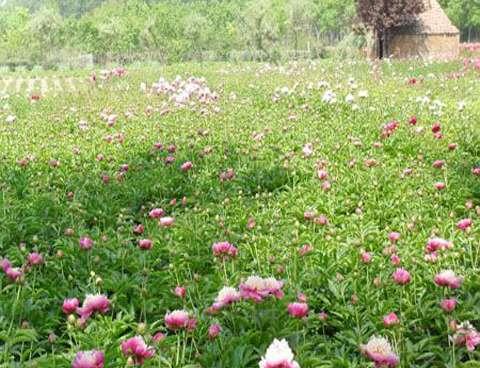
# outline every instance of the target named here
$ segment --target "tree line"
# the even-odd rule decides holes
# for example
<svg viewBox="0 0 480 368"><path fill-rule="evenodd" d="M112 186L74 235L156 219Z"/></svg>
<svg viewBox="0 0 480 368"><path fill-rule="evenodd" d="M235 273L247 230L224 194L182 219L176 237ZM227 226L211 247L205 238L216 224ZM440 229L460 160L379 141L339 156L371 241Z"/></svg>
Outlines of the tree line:
<svg viewBox="0 0 480 368"><path fill-rule="evenodd" d="M194 59L228 59L234 56L241 58L274 59L286 53L308 53L312 56L321 56L329 45L335 44L350 34L358 21L356 0L152 0L6 0L0 8L0 62L41 62L51 55L91 54L98 58L111 54L116 55L154 51L161 55L163 61L172 62ZM440 0L452 19L461 28L463 37L475 35L480 28L480 2L476 0Z"/></svg>

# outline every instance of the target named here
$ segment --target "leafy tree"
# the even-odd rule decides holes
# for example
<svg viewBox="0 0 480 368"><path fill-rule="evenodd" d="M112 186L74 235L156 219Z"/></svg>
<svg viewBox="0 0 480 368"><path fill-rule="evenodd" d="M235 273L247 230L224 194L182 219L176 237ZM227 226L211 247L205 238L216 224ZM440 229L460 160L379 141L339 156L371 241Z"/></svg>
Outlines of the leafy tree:
<svg viewBox="0 0 480 368"><path fill-rule="evenodd" d="M424 5L423 0L358 0L357 7L359 16L364 23L372 28L378 37L379 45L379 56L383 57L387 51L388 32L397 27L411 23L420 12L424 11Z"/></svg>

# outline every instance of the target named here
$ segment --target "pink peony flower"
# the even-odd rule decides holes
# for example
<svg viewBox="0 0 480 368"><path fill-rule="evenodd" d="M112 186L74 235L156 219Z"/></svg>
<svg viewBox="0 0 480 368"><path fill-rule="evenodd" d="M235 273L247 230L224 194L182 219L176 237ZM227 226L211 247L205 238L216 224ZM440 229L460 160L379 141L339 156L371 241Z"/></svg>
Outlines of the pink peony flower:
<svg viewBox="0 0 480 368"><path fill-rule="evenodd" d="M461 220L457 223L457 228L463 231L465 231L471 227L473 222L472 221L470 218L466 218Z"/></svg>
<svg viewBox="0 0 480 368"><path fill-rule="evenodd" d="M136 336L129 339L125 340L121 343L121 349L123 354L127 357L132 357L136 365L142 365L146 359L153 357L155 353L155 348L146 344L144 340L141 336Z"/></svg>
<svg viewBox="0 0 480 368"><path fill-rule="evenodd" d="M65 314L70 314L74 313L77 309L79 305L79 300L76 298L67 298L66 300L65 298L62 307L62 309Z"/></svg>
<svg viewBox="0 0 480 368"><path fill-rule="evenodd" d="M219 324L215 323L210 326L208 330L208 335L209 339L213 340L219 336L222 330L221 326Z"/></svg>
<svg viewBox="0 0 480 368"><path fill-rule="evenodd" d="M36 252L31 252L27 257L27 263L31 266L35 265L39 265L43 263L43 256L40 254Z"/></svg>
<svg viewBox="0 0 480 368"><path fill-rule="evenodd" d="M228 242L217 242L219 243L214 243L212 246L212 250L215 257L218 257L223 259L230 258L228 257L234 258L237 256L238 252L237 248L233 245Z"/></svg>
<svg viewBox="0 0 480 368"><path fill-rule="evenodd" d="M181 286L176 286L174 290L173 291L174 295L180 298L185 298L186 294L186 288Z"/></svg>
<svg viewBox="0 0 480 368"><path fill-rule="evenodd" d="M196 319L190 318L189 313L183 310L175 310L165 315L165 323L168 329L175 331L181 329L189 330L193 330L196 326Z"/></svg>
<svg viewBox="0 0 480 368"><path fill-rule="evenodd" d="M159 222L160 226L165 227L169 227L173 225L175 220L173 217L161 217Z"/></svg>
<svg viewBox="0 0 480 368"><path fill-rule="evenodd" d="M435 189L440 190L438 191L445 189L446 186L445 183L441 182L438 182L434 184Z"/></svg>
<svg viewBox="0 0 480 368"><path fill-rule="evenodd" d="M165 339L166 337L166 335L165 334L161 332L158 332L153 335L152 339L155 343L159 343Z"/></svg>
<svg viewBox="0 0 480 368"><path fill-rule="evenodd" d="M391 232L388 234L388 238L391 243L394 244L400 239L401 234L398 232Z"/></svg>
<svg viewBox="0 0 480 368"><path fill-rule="evenodd" d="M286 340L279 341L276 338L268 348L265 355L261 360L259 364L259 368L300 368L299 364L295 361L293 353Z"/></svg>
<svg viewBox="0 0 480 368"><path fill-rule="evenodd" d="M304 256L310 253L314 250L313 246L310 244L305 244L301 246L298 251L300 255L300 256Z"/></svg>
<svg viewBox="0 0 480 368"><path fill-rule="evenodd" d="M437 286L448 287L454 289L459 288L463 282L463 278L455 275L454 271L450 270L444 270L439 273L434 277L434 281Z"/></svg>
<svg viewBox="0 0 480 368"><path fill-rule="evenodd" d="M140 224L139 224L135 226L134 225L133 232L138 235L143 234L145 229L144 225Z"/></svg>
<svg viewBox="0 0 480 368"><path fill-rule="evenodd" d="M442 168L445 164L445 161L443 160L438 160L434 161L434 162L432 166L435 168L439 168L438 169Z"/></svg>
<svg viewBox="0 0 480 368"><path fill-rule="evenodd" d="M0 268L6 273L7 270L12 267L11 262L6 258L2 258L4 259L0 259Z"/></svg>
<svg viewBox="0 0 480 368"><path fill-rule="evenodd" d="M391 263L396 266L400 265L401 261L400 257L396 254L392 254L390 258Z"/></svg>
<svg viewBox="0 0 480 368"><path fill-rule="evenodd" d="M311 211L305 211L304 214L304 219L308 221L312 221L313 220L315 216L315 212Z"/></svg>
<svg viewBox="0 0 480 368"><path fill-rule="evenodd" d="M95 350L90 351L81 351L77 353L74 360L72 364L72 368L104 368L104 363L105 357L103 352Z"/></svg>
<svg viewBox="0 0 480 368"><path fill-rule="evenodd" d="M361 350L364 355L374 363L376 368L385 367L396 367L399 363L399 358L393 350L388 340L382 337L372 336L366 345L361 345Z"/></svg>
<svg viewBox="0 0 480 368"><path fill-rule="evenodd" d="M445 250L453 248L453 244L451 241L436 237L435 237L428 240L425 251L427 252L425 253L431 253L436 252L440 250Z"/></svg>
<svg viewBox="0 0 480 368"><path fill-rule="evenodd" d="M360 256L361 260L364 264L368 264L371 263L373 257L371 253L363 251Z"/></svg>
<svg viewBox="0 0 480 368"><path fill-rule="evenodd" d="M392 275L394 282L400 285L404 285L408 284L411 280L411 277L408 271L402 268L397 268Z"/></svg>
<svg viewBox="0 0 480 368"><path fill-rule="evenodd" d="M390 327L396 325L398 325L400 322L397 316L394 312L391 312L383 317L383 323L385 327Z"/></svg>
<svg viewBox="0 0 480 368"><path fill-rule="evenodd" d="M153 219L159 218L163 216L165 213L165 211L163 209L159 208L153 208L149 213L149 217Z"/></svg>
<svg viewBox="0 0 480 368"><path fill-rule="evenodd" d="M433 133L439 133L441 130L441 126L439 122L435 123L434 123L431 130L432 130Z"/></svg>
<svg viewBox="0 0 480 368"><path fill-rule="evenodd" d="M213 305L213 309L215 310L219 310L224 307L232 304L240 300L241 299L241 295L238 291L237 289L230 287L223 287L217 296Z"/></svg>
<svg viewBox="0 0 480 368"><path fill-rule="evenodd" d="M447 313L449 313L453 311L456 307L457 303L457 300L454 298L450 298L452 299L445 299L441 301L440 305L443 311Z"/></svg>
<svg viewBox="0 0 480 368"><path fill-rule="evenodd" d="M476 346L480 344L480 334L468 321L461 323L458 327L455 334L453 338L454 343L459 346L465 346L468 351L475 351Z"/></svg>
<svg viewBox="0 0 480 368"><path fill-rule="evenodd" d="M282 290L283 282L272 278L263 279L263 278L256 276L250 276L244 283L240 284L240 293L243 299L249 299L255 302L261 302L265 298L269 296L273 296L279 299L283 298L284 294Z"/></svg>
<svg viewBox="0 0 480 368"><path fill-rule="evenodd" d="M471 168L473 169L471 170L473 175L478 176L480 176L480 166L478 167Z"/></svg>
<svg viewBox="0 0 480 368"><path fill-rule="evenodd" d="M322 181L327 179L328 177L328 172L326 170L322 169L321 169L317 171L317 175L318 179L322 180Z"/></svg>
<svg viewBox="0 0 480 368"><path fill-rule="evenodd" d="M97 312L98 313L104 314L109 311L110 303L108 299L105 295L97 294L96 295L88 294L85 298L83 302L82 307L77 309L77 312L83 320L87 321L86 320L91 317L92 314Z"/></svg>
<svg viewBox="0 0 480 368"><path fill-rule="evenodd" d="M294 303L290 303L287 308L288 312L292 317L297 318L303 318L307 316L309 312L309 308L307 303L300 302L296 302Z"/></svg>
<svg viewBox="0 0 480 368"><path fill-rule="evenodd" d="M12 281L15 282L20 281L23 275L23 272L21 268L15 267L9 267L5 272L6 276Z"/></svg>
<svg viewBox="0 0 480 368"><path fill-rule="evenodd" d="M181 170L184 172L186 172L192 169L193 167L193 163L189 161L186 162L181 165Z"/></svg>
<svg viewBox="0 0 480 368"><path fill-rule="evenodd" d="M409 124L412 125L416 125L417 123L417 118L416 116L412 116L409 120Z"/></svg>
<svg viewBox="0 0 480 368"><path fill-rule="evenodd" d="M153 245L153 241L149 239L140 239L138 242L138 247L143 250L148 250L152 249Z"/></svg>
<svg viewBox="0 0 480 368"><path fill-rule="evenodd" d="M92 239L86 236L80 238L79 243L80 248L84 250L90 250L93 246L94 243Z"/></svg>

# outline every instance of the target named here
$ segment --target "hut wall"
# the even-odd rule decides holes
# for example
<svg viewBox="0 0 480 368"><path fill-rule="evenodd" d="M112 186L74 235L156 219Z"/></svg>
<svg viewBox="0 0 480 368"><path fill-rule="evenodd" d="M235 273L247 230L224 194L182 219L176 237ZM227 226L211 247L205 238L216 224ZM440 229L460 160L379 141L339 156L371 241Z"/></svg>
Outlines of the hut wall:
<svg viewBox="0 0 480 368"><path fill-rule="evenodd" d="M430 34L426 35L396 35L391 38L388 46L389 50L389 54L396 58L406 58L419 57L425 59L450 60L458 57L459 53L459 48L460 36L457 34Z"/></svg>

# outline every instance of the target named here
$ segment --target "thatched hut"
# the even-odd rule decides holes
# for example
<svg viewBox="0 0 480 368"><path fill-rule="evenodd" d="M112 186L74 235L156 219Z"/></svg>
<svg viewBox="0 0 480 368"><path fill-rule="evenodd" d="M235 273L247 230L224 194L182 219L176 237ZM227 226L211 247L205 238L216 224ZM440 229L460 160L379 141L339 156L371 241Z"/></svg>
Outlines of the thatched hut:
<svg viewBox="0 0 480 368"><path fill-rule="evenodd" d="M390 31L383 47L379 47L381 42L377 41L372 51L373 56L377 57L390 56L394 58L417 58L439 60L448 60L456 58L459 54L460 38L460 32L451 22L440 5L436 0L423 0L425 4L425 10L416 17L415 21L411 24L396 28Z"/></svg>

